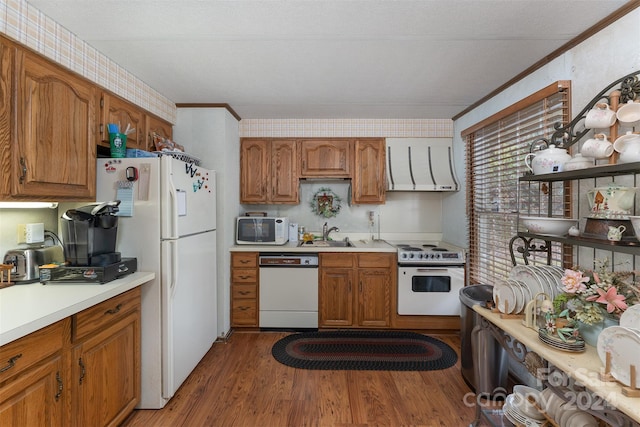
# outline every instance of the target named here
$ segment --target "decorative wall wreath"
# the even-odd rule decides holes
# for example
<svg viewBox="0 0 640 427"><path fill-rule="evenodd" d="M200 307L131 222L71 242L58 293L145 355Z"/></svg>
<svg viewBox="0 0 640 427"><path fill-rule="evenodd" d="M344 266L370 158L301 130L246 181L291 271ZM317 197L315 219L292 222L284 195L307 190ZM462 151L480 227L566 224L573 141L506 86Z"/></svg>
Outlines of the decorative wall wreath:
<svg viewBox="0 0 640 427"><path fill-rule="evenodd" d="M310 205L313 213L314 213L325 218L335 217L339 212L341 208L341 198L329 188L320 188L313 196Z"/></svg>

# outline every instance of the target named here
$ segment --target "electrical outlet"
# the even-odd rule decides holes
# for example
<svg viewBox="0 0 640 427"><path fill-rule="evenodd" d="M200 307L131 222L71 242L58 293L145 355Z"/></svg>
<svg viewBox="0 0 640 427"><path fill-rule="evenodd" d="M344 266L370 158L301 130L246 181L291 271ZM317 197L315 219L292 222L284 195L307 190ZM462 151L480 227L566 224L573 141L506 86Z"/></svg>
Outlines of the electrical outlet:
<svg viewBox="0 0 640 427"><path fill-rule="evenodd" d="M17 240L19 244L24 243L30 244L35 243L44 243L44 223L33 223L31 224L19 224L17 228Z"/></svg>

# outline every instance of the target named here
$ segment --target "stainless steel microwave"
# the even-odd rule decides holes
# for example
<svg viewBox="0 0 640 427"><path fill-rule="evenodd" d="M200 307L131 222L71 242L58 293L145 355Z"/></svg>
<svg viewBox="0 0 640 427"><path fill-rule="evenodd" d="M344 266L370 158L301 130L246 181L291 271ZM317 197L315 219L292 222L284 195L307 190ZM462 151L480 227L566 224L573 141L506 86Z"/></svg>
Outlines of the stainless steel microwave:
<svg viewBox="0 0 640 427"><path fill-rule="evenodd" d="M288 241L288 228L289 221L287 217L237 217L236 232L236 244L247 244L254 245L258 244L265 245L285 245Z"/></svg>

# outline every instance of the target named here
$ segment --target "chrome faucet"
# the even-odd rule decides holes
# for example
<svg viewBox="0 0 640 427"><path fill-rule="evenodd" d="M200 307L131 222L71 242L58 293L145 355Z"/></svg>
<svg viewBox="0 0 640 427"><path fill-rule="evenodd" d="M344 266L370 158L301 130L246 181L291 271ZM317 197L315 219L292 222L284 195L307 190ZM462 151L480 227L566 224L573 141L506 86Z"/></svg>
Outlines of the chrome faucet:
<svg viewBox="0 0 640 427"><path fill-rule="evenodd" d="M338 232L340 231L339 228L334 226L335 227L328 228L328 224L329 223L325 222L322 230L323 241L327 241L330 233L333 231L337 231Z"/></svg>

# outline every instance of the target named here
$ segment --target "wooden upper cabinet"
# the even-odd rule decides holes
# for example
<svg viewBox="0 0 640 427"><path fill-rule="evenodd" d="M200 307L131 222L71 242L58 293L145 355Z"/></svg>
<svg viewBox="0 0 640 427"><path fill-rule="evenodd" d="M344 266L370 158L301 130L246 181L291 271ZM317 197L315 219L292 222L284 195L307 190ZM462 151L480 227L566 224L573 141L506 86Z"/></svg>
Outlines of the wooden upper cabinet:
<svg viewBox="0 0 640 427"><path fill-rule="evenodd" d="M153 136L156 135L168 139L172 139L172 125L165 121L152 115L146 115L146 130L144 135L146 135L146 148L140 148L149 151L155 151Z"/></svg>
<svg viewBox="0 0 640 427"><path fill-rule="evenodd" d="M385 143L384 139L365 139L354 141L354 161L355 165L352 182L352 202L355 204L383 204L385 201L385 170L386 160Z"/></svg>
<svg viewBox="0 0 640 427"><path fill-rule="evenodd" d="M135 105L115 95L105 92L101 94L100 106L101 110L100 118L99 131L100 137L99 144L103 146L109 147L109 137L107 124L119 124L120 132L124 133L128 125L135 130L127 135L126 147L132 149L136 148L146 150L147 146L145 115L144 111Z"/></svg>
<svg viewBox="0 0 640 427"><path fill-rule="evenodd" d="M241 141L240 164L240 186L241 190L240 201L246 204L295 204L299 203L297 156L296 142L291 140L244 139Z"/></svg>
<svg viewBox="0 0 640 427"><path fill-rule="evenodd" d="M268 185L268 179L270 171L270 144L268 140L242 140L240 147L240 174L240 188L241 192L240 199L240 203L267 203L269 198Z"/></svg>
<svg viewBox="0 0 640 427"><path fill-rule="evenodd" d="M74 74L29 51L18 49L15 54L15 77L16 85L14 104L16 117L12 120L16 127L11 146L11 166L9 198L37 198L47 200L95 200L95 182L96 152L94 128L95 110L95 88L93 84Z"/></svg>
<svg viewBox="0 0 640 427"><path fill-rule="evenodd" d="M351 178L352 161L351 140L337 139L315 140L300 140L301 164L300 177L336 177Z"/></svg>
<svg viewBox="0 0 640 427"><path fill-rule="evenodd" d="M299 190L297 146L294 141L288 140L272 140L271 145L271 203L297 203L299 199L298 188Z"/></svg>

